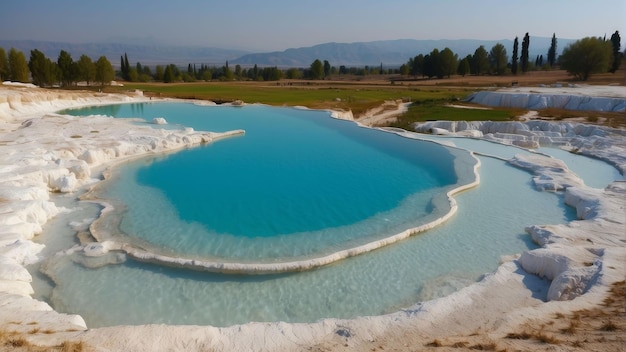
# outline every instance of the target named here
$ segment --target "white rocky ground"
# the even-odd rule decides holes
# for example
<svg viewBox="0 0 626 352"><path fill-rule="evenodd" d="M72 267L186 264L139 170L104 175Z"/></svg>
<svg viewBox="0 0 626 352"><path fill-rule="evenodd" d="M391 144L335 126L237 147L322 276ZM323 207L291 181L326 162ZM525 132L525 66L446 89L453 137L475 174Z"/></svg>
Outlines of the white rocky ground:
<svg viewBox="0 0 626 352"><path fill-rule="evenodd" d="M565 189L565 202L576 208L580 220L568 224L531 226L526 230L542 247L505 260L498 270L479 282L441 299L421 303L402 311L387 315L346 320L328 319L311 324L253 323L231 327L146 325L89 329L80 316L56 313L48 304L32 299L31 276L23 266L36 260L42 246L34 241L43 224L60 211L49 199L50 192L72 192L98 181L103 168L125 159L153 153L159 153L209 142L220 135L191 131L168 131L104 117L77 118L52 113L64 108L86 105L145 100L141 95L115 95L54 91L29 87L4 85L0 90L0 329L22 332L31 342L51 346L66 340L85 341L91 349L99 351L152 351L163 350L208 351L370 350L374 346L384 345L391 350L417 349L437 337L478 333L499 337L531 318L598 305L611 284L626 279L626 181L615 182L602 190L587 187L557 160L546 157L516 157L510 163L534 171L536 187L543 189ZM626 139L624 131L579 124L555 124L543 122L503 124L434 122L419 128L440 133L461 133L530 147L546 143L576 148L578 152L603 159L615 165L624 173L626 169ZM548 290L549 303L536 298L536 291Z"/></svg>

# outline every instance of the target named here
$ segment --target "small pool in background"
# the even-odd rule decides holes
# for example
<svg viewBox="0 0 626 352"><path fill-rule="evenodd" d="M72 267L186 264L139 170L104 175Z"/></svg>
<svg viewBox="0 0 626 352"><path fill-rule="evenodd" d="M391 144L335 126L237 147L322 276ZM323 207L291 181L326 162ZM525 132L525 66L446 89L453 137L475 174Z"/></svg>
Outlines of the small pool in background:
<svg viewBox="0 0 626 352"><path fill-rule="evenodd" d="M207 110L206 115L194 118L203 123L213 119L212 126L202 125L194 129L219 131L246 129L246 135L166 156L141 159L118 168L111 183L102 188L102 195L119 198L129 209L120 227L128 234L139 234L138 241L192 255L266 261L324 253L426 221L435 215L430 198L457 183L458 161L466 158L468 153L361 127L349 122L332 119L325 112L263 107L211 107L182 104L182 109L169 104L116 105L117 116L166 117L172 129L186 121L193 109ZM527 225L561 223L575 219L575 211L563 204L562 194L535 191L529 173L507 165L503 160L480 156L481 185L456 196L460 210L445 224L394 245L307 272L266 275L230 275L182 270L116 258L104 258L102 263L87 262L79 253L56 257L43 265L54 286L38 281L38 298L49 301L57 311L80 314L90 327L154 323L226 326L254 321L310 322L329 317L343 318L390 313L424 300L443 296L473 282L499 265L499 256L536 248L524 231ZM279 154L254 157L245 140L268 137L269 147ZM474 140L484 154L506 156L520 149ZM272 198L271 203L287 202L289 209L277 208L290 216L279 217L268 215L271 207L248 196ZM75 237L75 231L52 220L55 236ZM298 177L280 178L293 163L304 169ZM76 214L93 214L96 205L80 203ZM342 174L349 179L330 193L327 187ZM262 124L267 136L254 134L254 124ZM186 172L192 163L201 165L193 175ZM330 175L319 175L319 169L328 163ZM206 220L198 216L207 212L220 216ZM80 111L80 115L103 114L96 110ZM346 140L349 146L337 147L335 140ZM288 191L270 192L269 184ZM331 159L342 154L348 161L338 162ZM261 180L268 188L250 186ZM315 133L327 133L320 143ZM286 142L278 141L277 134L285 134ZM185 197L198 198L191 206ZM180 213L189 206L190 216ZM253 117L239 116L251 110ZM250 213L251 217L232 225ZM192 190L202 188L202 196ZM164 234L151 237L157 230Z"/></svg>

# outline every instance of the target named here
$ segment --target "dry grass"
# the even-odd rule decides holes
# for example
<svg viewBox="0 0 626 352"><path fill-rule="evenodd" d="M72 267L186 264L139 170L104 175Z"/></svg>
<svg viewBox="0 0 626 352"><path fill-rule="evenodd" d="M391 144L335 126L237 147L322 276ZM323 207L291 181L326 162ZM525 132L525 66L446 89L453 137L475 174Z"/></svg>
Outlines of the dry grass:
<svg viewBox="0 0 626 352"><path fill-rule="evenodd" d="M439 337L424 345L418 350L431 351L470 351L477 350L500 351L553 351L557 350L578 351L606 351L623 352L626 345L626 281L614 283L609 293L600 305L594 308L580 310L572 312L557 312L551 317L544 320L529 320L516 331L506 334L503 338L494 340L489 336L480 332L465 336L453 336Z"/></svg>
<svg viewBox="0 0 626 352"><path fill-rule="evenodd" d="M522 333L509 333L505 338L513 340L520 340L515 345L516 350L520 348L520 344L531 350L545 350L532 343L539 342L546 345L565 345L582 350L615 351L624 351L623 347L626 345L626 336L624 332L626 328L626 280L614 284L611 288L608 296L604 299L602 304L596 308L579 310L568 314L556 313L552 321L544 322L527 322Z"/></svg>
<svg viewBox="0 0 626 352"><path fill-rule="evenodd" d="M64 341L58 345L50 346L41 346L31 343L24 334L4 328L5 329L0 329L0 352L82 352L90 351L88 347L83 341ZM48 329L42 331L37 327L27 332L28 335L35 335L40 333L47 334L55 333L55 331ZM38 323L33 322L26 325L34 325Z"/></svg>

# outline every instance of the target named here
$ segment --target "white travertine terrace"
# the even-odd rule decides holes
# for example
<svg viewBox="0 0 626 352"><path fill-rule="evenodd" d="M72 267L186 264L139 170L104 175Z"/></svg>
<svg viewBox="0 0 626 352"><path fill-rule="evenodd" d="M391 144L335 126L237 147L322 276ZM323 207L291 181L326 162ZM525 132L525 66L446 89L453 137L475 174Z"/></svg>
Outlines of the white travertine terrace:
<svg viewBox="0 0 626 352"><path fill-rule="evenodd" d="M500 267L480 281L443 298L420 303L392 314L347 320L327 319L308 324L295 324L279 322L251 323L229 327L146 325L89 329L80 316L57 313L47 303L32 299L31 277L24 265L37 261L43 246L35 241L45 223L61 211L50 200L50 192L75 192L99 181L103 168L126 159L157 153L162 153L209 142L225 135L185 130L165 130L105 117L78 118L53 113L65 108L89 105L145 101L141 95L132 96L46 90L33 87L2 85L0 89L0 325L6 329L21 332L33 343L51 346L67 340L84 341L98 351L144 351L167 350L203 351L292 351L314 347L343 346L347 350L362 350L374 341L390 336L422 336L431 340L443 334L470 334L480 330L499 336L530 318L594 306L600 303L612 283L626 279L626 182L619 180L602 189L589 188L557 160L543 156L515 157L509 163L533 172L536 187L543 190L564 190L566 204L576 208L579 220L559 225L539 224L527 227L526 231L541 247L504 260ZM488 123L433 122L417 127L426 131L439 131L521 145L533 146L550 144L575 150L579 153L604 160L616 166L623 174L626 169L626 133L622 130L588 125L532 121L525 123L494 124ZM115 247L114 243L102 242L77 249L93 255L99 255ZM548 279L548 303L534 297L533 291L545 283L537 277ZM53 333L30 334L34 321L42 331L48 330ZM600 87L596 91L623 91L623 87ZM574 88L583 95L583 88Z"/></svg>

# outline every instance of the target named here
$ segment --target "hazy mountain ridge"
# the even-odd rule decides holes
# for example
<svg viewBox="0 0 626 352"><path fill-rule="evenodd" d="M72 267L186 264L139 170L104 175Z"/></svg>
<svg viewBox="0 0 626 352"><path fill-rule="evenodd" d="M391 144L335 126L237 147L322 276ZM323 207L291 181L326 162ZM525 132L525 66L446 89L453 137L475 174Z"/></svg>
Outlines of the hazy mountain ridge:
<svg viewBox="0 0 626 352"><path fill-rule="evenodd" d="M427 54L436 48L440 50L448 47L461 58L472 54L482 44L488 52L497 42L504 45L510 58L512 54L513 40L480 40L470 39L448 40L425 40L400 39L394 40L348 43L326 43L308 47L292 48L281 51L262 53L252 53L241 50L214 48L210 47L160 45L155 43L145 44L115 43L83 43L79 44L56 42L34 41L18 41L0 40L0 46L7 52L12 48L22 51L28 60L31 49L38 49L55 62L61 50L69 52L76 61L83 53L95 60L104 54L116 68L120 65L120 57L126 53L132 66L139 61L142 65L171 64L185 66L190 63L222 66L227 60L231 64L288 67L308 67L315 59L328 60L332 66L377 66L381 64L385 66L398 66L407 62L410 58L420 54ZM537 55L543 55L546 60L551 38L543 37L530 37L529 58L533 61ZM557 53L561 52L565 46L575 40L557 38ZM519 51L521 55L521 36L519 36Z"/></svg>
<svg viewBox="0 0 626 352"><path fill-rule="evenodd" d="M222 65L227 61L249 53L248 51L196 46L181 46L150 44L114 43L82 43L78 44L72 43L36 41L18 41L0 40L0 47L4 48L7 53L12 48L22 51L28 60L30 56L30 51L34 49L40 50L51 60L56 61L61 50L68 51L76 62L84 54L95 60L104 54L115 67L120 66L120 57L126 53L132 66L138 61L143 65L170 64L185 65L192 63L215 65Z"/></svg>
<svg viewBox="0 0 626 352"><path fill-rule="evenodd" d="M500 43L504 45L510 58L512 54L514 40L477 40L471 39L449 40L423 40L401 39L395 40L349 43L326 43L308 47L288 49L280 52L260 53L245 55L231 62L236 64L249 65L255 64L259 65L308 67L315 59L328 60L331 65L361 66L365 65L376 66L382 64L388 66L396 66L407 62L410 58L420 54L427 54L436 48L440 50L448 47L461 58L472 54L482 44L488 52L495 44ZM551 38L537 37L530 37L529 58L534 61L536 56L543 55L545 61L551 42ZM560 53L565 46L575 40L557 38L557 52ZM521 43L523 38L519 37L519 54L521 54Z"/></svg>

